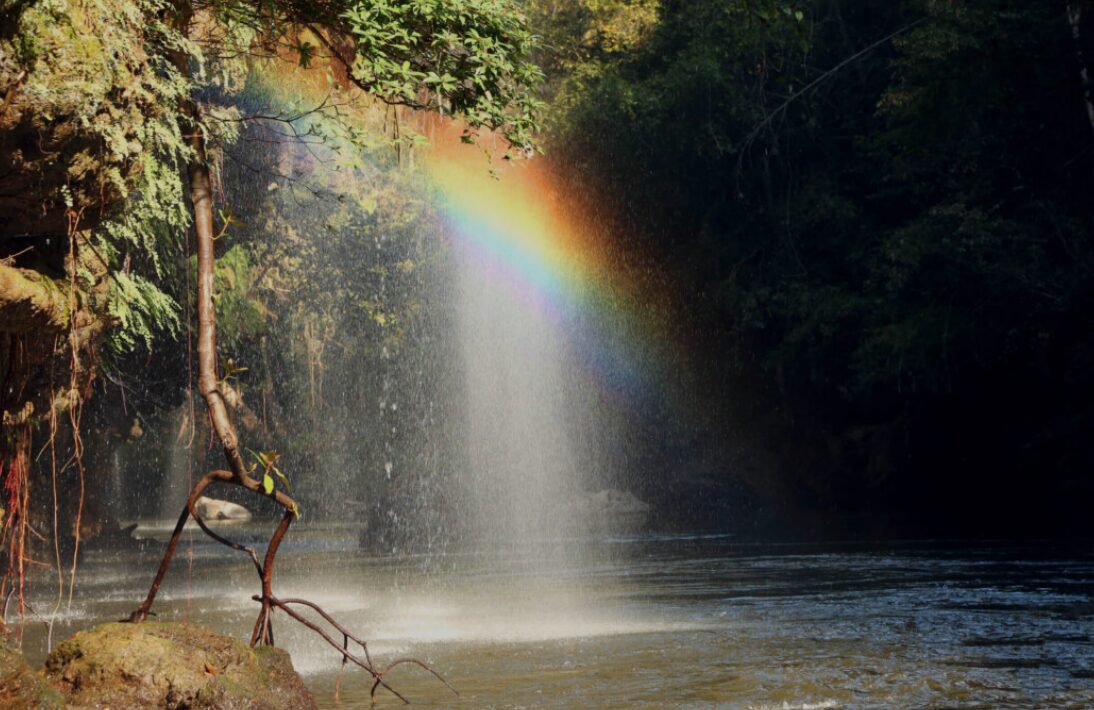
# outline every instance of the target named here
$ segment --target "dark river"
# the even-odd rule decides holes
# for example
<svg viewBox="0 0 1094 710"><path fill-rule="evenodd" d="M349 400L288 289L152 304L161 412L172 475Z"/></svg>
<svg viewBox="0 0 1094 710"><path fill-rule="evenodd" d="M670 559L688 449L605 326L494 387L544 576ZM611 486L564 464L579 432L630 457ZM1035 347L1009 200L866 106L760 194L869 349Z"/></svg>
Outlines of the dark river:
<svg viewBox="0 0 1094 710"><path fill-rule="evenodd" d="M378 663L409 655L427 661L462 693L458 698L421 670L401 666L389 680L417 706L465 708L997 708L1094 708L1094 554L1090 545L920 542L873 544L754 544L725 536L635 535L587 542L582 554L562 559L544 549L509 550L503 555L446 554L373 557L359 552L351 528L300 525L281 549L275 593L311 598L367 639ZM257 583L250 561L195 534L191 546L184 545L157 605L161 620L188 619L246 639L253 624ZM150 539L146 551L91 552L82 565L74 605L61 607L53 633L56 639L101 621L121 618L136 606L154 569L164 530L155 526L142 530ZM316 635L278 615L275 630L323 707L369 707L369 681L360 671L346 670L339 699L334 694L338 658ZM44 622L28 621L25 648L33 664L43 660L47 642ZM42 577L33 608L45 618L56 603ZM259 541L257 527L230 529L238 539ZM401 706L392 696L379 694L379 707Z"/></svg>

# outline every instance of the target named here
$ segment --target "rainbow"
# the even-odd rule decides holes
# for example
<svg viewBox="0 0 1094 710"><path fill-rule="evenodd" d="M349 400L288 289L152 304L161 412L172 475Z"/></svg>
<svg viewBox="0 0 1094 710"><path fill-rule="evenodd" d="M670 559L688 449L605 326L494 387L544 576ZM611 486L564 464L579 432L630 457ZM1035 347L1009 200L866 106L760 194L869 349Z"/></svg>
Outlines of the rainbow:
<svg viewBox="0 0 1094 710"><path fill-rule="evenodd" d="M613 399L636 405L635 399L654 399L661 383L678 378L681 368L680 315L686 311L670 301L673 290L662 281L662 271L638 254L618 253L611 231L594 215L571 198L571 181L552 174L548 158L506 161L484 155L497 147L491 134L483 137L478 146L461 141L462 126L454 121L419 114L410 118L411 129L428 138L428 145L414 153L428 183L435 191L434 204L442 214L453 243L481 272L554 329L589 383ZM275 64L274 73L261 75L255 90L291 108L317 104L332 90L323 73ZM357 103L355 110L385 114L386 106Z"/></svg>
<svg viewBox="0 0 1094 710"><path fill-rule="evenodd" d="M664 363L667 340L659 338L657 333L667 333L663 315L668 311L664 288L648 282L653 271L646 268L641 275L614 251L610 236L593 218L574 207L543 158L516 161L488 160L482 148L462 143L457 126L442 123L425 129L431 140L420 163L439 194L437 202L449 226L455 247L464 251L485 277L503 285L509 294L558 331L560 339L572 350L585 377L613 399L649 396Z"/></svg>

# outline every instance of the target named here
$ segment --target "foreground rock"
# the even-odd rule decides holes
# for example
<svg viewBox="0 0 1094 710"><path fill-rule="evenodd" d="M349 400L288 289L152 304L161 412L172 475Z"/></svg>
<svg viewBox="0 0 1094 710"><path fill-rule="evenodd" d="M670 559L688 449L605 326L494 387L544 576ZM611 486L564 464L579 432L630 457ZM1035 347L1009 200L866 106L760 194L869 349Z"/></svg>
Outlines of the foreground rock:
<svg viewBox="0 0 1094 710"><path fill-rule="evenodd" d="M44 672L46 679L65 694L66 708L126 708L147 707L200 710L306 710L317 706L294 670L287 652L271 647L248 648L245 643L219 635L197 625L147 622L140 624L110 623L79 633L62 643L48 658Z"/></svg>
<svg viewBox="0 0 1094 710"><path fill-rule="evenodd" d="M0 707L9 710L33 710L64 707L63 699L60 693L49 685L29 667L21 654L0 642Z"/></svg>

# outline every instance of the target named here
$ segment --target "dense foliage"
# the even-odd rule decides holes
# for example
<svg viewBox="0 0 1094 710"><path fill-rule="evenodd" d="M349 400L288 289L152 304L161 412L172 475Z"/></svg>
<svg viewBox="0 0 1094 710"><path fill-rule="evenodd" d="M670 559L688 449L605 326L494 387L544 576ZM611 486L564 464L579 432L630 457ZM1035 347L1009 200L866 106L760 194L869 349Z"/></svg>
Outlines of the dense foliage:
<svg viewBox="0 0 1094 710"><path fill-rule="evenodd" d="M59 264L71 236L77 245L76 283L82 307L109 324L107 342L113 351L128 351L139 343L150 347L155 332L171 333L178 324L176 304L153 282L163 276L161 256L175 247L188 222L179 169L185 153L173 107L191 88L163 59L163 48L181 41L176 33L160 21L150 21L164 6L157 2L102 1L34 3L5 8L0 50L0 84L6 93L0 127L4 134L2 154L9 168L0 180L4 189L0 207L5 213L0 252L17 266L27 266L57 276L66 269Z"/></svg>
<svg viewBox="0 0 1094 710"><path fill-rule="evenodd" d="M548 4L538 20L551 29L554 105L551 147L616 202L618 222L633 248L655 250L693 289L696 307L718 313L729 340L746 372L759 371L804 438L812 438L826 463L809 484L822 500L846 502L896 499L896 505L967 506L969 498L1031 502L1028 480L1037 477L1039 493L1059 502L1090 484L1094 338L1094 249L1091 245L1093 144L1081 73L1093 24L1080 4L986 0L875 2L707 2L625 2Z"/></svg>

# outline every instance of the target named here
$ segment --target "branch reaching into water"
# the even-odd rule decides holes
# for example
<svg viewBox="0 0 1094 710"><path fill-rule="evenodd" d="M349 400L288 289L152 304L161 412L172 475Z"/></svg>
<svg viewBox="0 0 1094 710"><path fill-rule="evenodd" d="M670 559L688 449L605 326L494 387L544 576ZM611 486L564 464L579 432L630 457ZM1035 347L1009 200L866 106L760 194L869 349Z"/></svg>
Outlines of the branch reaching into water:
<svg viewBox="0 0 1094 710"><path fill-rule="evenodd" d="M126 620L138 624L148 617L160 586L169 568L186 522L191 516L206 534L219 543L248 555L255 566L263 592L251 598L262 604L252 635L250 645L274 645L272 614L278 608L291 618L315 632L343 657L337 685L340 690L342 671L347 663L352 663L369 673L374 680L370 693L373 697L381 686L403 701L409 703L406 697L389 685L383 676L400 665L415 665L429 672L455 694L460 694L446 679L425 662L411 658L397 659L380 670L374 664L365 641L354 634L316 603L300 598L278 598L272 592L272 579L277 550L296 515L297 505L291 497L279 490L267 494L256 479L246 475L241 479L226 470L217 470L204 475L192 488L169 541L162 561L145 600ZM274 499L285 511L278 526L271 536L264 558L261 562L255 549L233 541L213 531L195 510L197 501L209 486L216 482L240 486L255 494ZM341 645L324 629L292 609L294 605L311 609L342 636ZM361 647L363 658L348 650L350 640Z"/></svg>

